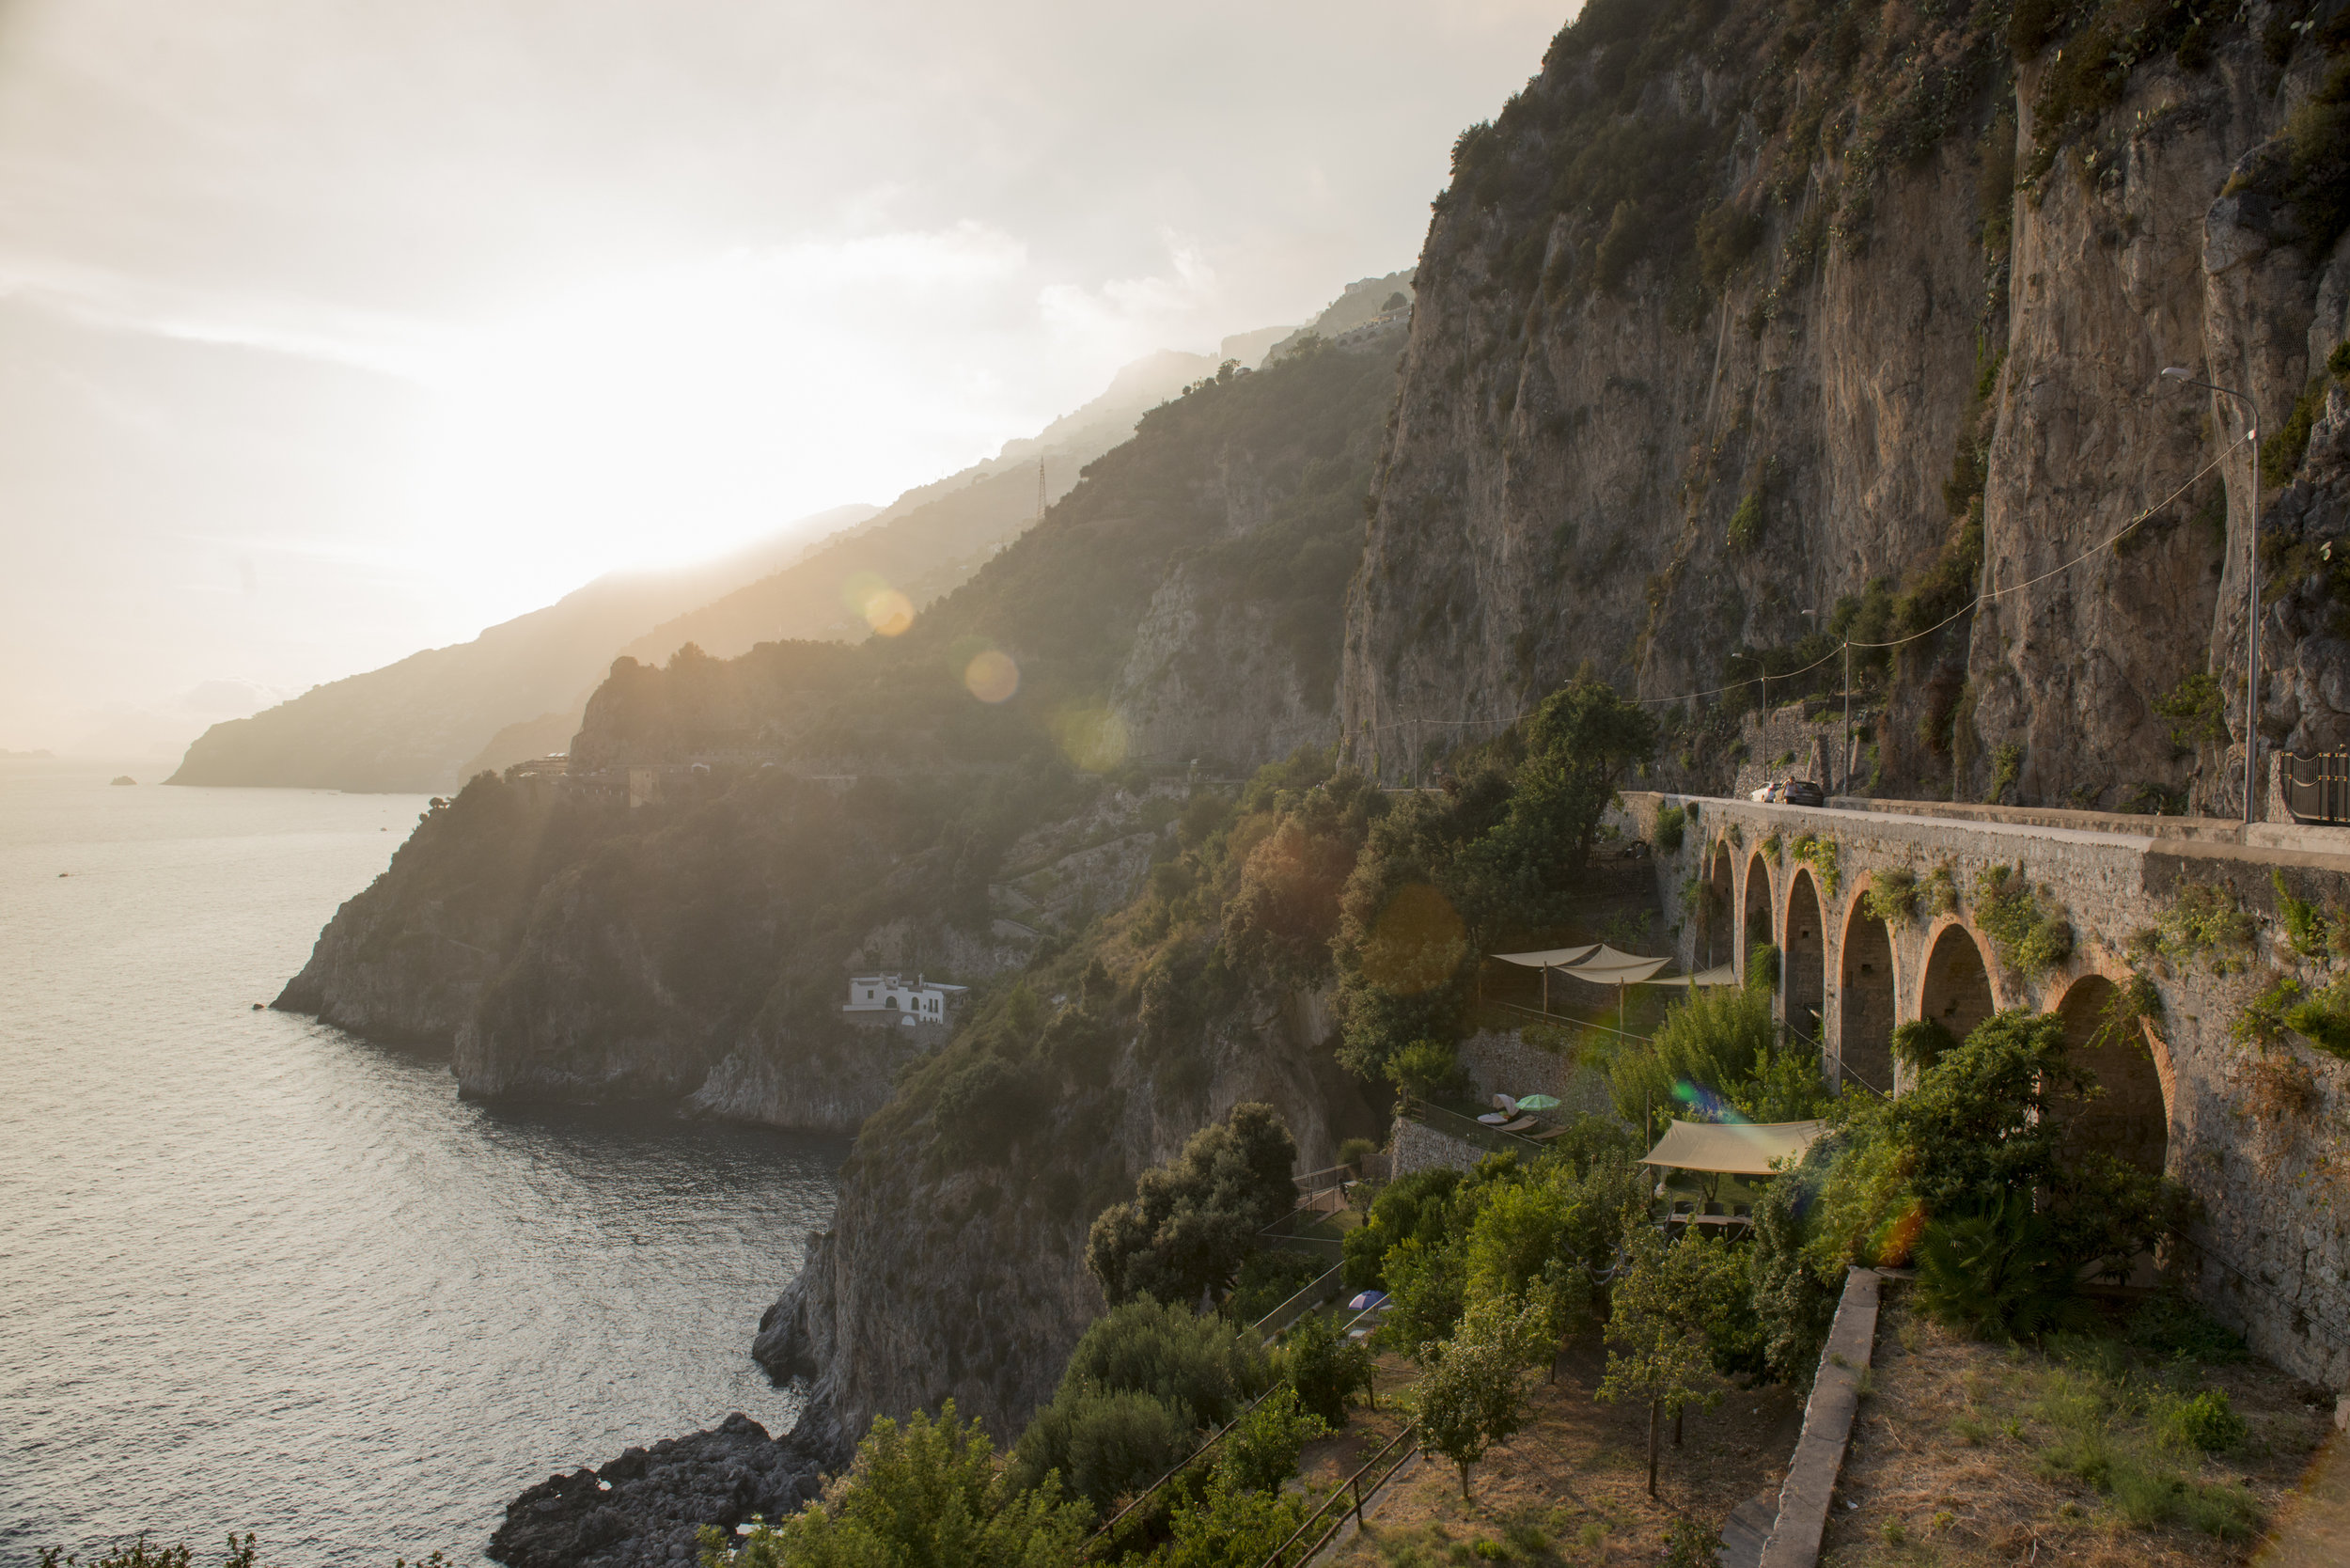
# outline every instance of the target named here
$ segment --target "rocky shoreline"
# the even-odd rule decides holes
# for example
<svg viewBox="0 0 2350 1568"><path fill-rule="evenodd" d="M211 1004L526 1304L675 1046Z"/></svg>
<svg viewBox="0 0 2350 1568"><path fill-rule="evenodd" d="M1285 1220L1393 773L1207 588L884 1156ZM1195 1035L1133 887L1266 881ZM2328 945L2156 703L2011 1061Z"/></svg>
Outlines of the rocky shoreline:
<svg viewBox="0 0 2350 1568"><path fill-rule="evenodd" d="M627 1450L599 1468L555 1474L512 1500L488 1546L488 1556L513 1568L662 1568L697 1560L697 1532L707 1524L728 1530L755 1516L776 1520L819 1494L824 1470L839 1463L827 1443L803 1431L810 1425L805 1417L792 1433L777 1439L746 1415L735 1413L715 1428Z"/></svg>

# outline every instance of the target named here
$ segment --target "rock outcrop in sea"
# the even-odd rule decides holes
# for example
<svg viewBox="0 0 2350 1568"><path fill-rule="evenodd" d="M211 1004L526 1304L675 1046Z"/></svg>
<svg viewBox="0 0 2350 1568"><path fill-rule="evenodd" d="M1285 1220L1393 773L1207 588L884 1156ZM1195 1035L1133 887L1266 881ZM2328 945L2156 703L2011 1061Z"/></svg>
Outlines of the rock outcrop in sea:
<svg viewBox="0 0 2350 1568"><path fill-rule="evenodd" d="M727 1531L753 1518L778 1519L818 1494L822 1467L837 1458L791 1436L775 1438L758 1422L737 1412L715 1428L632 1449L602 1466L553 1475L512 1501L489 1544L489 1555L511 1568L664 1568L697 1560L698 1529L711 1525Z"/></svg>

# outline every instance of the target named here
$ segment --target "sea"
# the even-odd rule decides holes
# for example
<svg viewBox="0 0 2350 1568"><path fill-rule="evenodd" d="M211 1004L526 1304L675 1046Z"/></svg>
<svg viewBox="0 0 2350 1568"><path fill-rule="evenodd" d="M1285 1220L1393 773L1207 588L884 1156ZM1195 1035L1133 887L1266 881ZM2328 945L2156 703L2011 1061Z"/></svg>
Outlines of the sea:
<svg viewBox="0 0 2350 1568"><path fill-rule="evenodd" d="M322 923L384 869L427 803L412 796L110 784L119 769L0 760L0 1563L34 1562L48 1545L89 1556L136 1539L194 1547L196 1568L217 1561L227 1534L252 1532L263 1565L413 1563L432 1551L478 1563L508 1499L551 1474L746 1413L776 1432L790 1427L800 1395L773 1387L746 1354L760 1313L798 1269L807 1233L828 1224L847 1140L647 1114L495 1108L462 1100L445 1058L373 1044L303 1017L258 1010L303 964Z"/></svg>

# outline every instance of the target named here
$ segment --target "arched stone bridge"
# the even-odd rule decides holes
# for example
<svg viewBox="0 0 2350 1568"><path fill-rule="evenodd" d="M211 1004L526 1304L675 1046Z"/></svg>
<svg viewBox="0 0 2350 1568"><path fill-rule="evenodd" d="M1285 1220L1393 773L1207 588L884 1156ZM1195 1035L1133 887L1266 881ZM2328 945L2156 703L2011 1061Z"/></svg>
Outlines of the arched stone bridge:
<svg viewBox="0 0 2350 1568"><path fill-rule="evenodd" d="M2206 1210L2197 1236L2200 1294L2280 1365L2337 1390L2350 1388L2350 1065L2293 1036L2266 1048L2233 1038L2231 1027L2280 969L2324 985L2327 969L2293 952L2282 929L2275 879L2298 900L2350 910L2350 830L2250 827L2205 819L2121 817L2084 812L1841 799L1817 808L1626 792L1612 824L1653 845L1660 808L1685 810L1680 848L1656 854L1659 898L1677 929L1678 959L1692 969L1730 961L1745 980L1750 949L1768 942L1780 952L1776 1008L1791 1030L1819 1041L1824 1071L1885 1093L1908 1087L1889 1047L1897 1025L1931 1017L1960 1037L1998 1010L2055 1012L2106 1091L2076 1111L2083 1138L2189 1185ZM2042 974L2018 973L1982 928L1977 878L1991 867L2008 867L2062 910L2075 933L2071 956ZM2149 959L2139 933L2160 929L2185 891L2201 884L2255 918L2257 933L2248 945ZM2109 1005L2137 973L2153 981L2161 1005L2126 1043L2097 1043ZM1874 916L1867 895L1897 871L1917 879L1913 913L1888 920Z"/></svg>

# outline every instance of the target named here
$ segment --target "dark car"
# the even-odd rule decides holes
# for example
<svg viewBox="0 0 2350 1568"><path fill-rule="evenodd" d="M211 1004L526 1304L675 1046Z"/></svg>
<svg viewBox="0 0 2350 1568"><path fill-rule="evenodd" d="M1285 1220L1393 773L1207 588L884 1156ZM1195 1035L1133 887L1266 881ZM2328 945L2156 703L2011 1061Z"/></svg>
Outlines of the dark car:
<svg viewBox="0 0 2350 1568"><path fill-rule="evenodd" d="M1788 779L1785 784L1780 797L1785 804L1810 807L1822 807L1825 803L1825 795L1822 786L1814 781L1800 779Z"/></svg>

